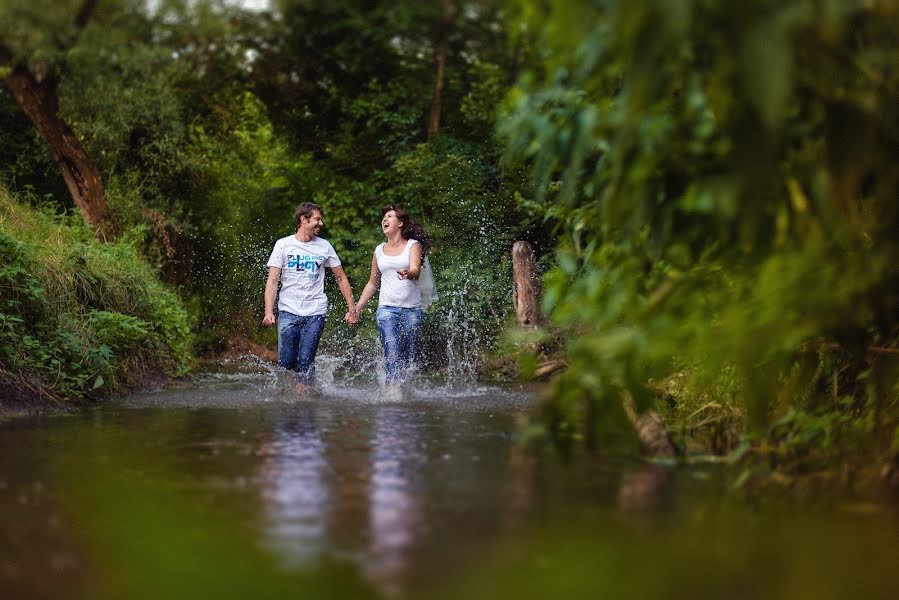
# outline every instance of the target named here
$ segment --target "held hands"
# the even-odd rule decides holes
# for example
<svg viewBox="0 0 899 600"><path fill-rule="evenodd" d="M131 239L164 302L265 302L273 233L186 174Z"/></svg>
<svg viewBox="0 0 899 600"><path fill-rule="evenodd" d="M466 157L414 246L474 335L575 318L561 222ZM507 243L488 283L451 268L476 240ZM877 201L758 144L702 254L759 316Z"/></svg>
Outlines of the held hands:
<svg viewBox="0 0 899 600"><path fill-rule="evenodd" d="M398 278L401 279L405 279L408 277L409 273L409 269L402 269L397 271Z"/></svg>
<svg viewBox="0 0 899 600"><path fill-rule="evenodd" d="M358 311L348 311L344 317L344 321L351 326L357 325L359 321L359 316ZM264 317L262 321L263 326L267 326L274 325L276 321L275 316L271 313L267 313Z"/></svg>

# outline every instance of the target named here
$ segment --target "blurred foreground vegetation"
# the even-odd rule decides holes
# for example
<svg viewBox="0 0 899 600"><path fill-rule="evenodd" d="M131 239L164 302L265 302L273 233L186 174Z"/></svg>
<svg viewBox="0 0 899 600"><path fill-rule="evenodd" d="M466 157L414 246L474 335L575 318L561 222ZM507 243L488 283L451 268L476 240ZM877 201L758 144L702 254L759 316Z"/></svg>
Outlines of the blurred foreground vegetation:
<svg viewBox="0 0 899 600"><path fill-rule="evenodd" d="M561 238L556 268L546 277L545 306L569 342L570 369L557 380L545 416L556 441L602 445L604 433L622 429L622 401L665 414L682 451L698 440L720 452L749 450L757 469L799 474L834 466L886 465L884 473L894 478L899 447L899 168L899 52L894 29L899 9L894 2L794 2L551 2L529 11L547 59L510 93L500 126L511 159L533 166L537 205L560 225Z"/></svg>
<svg viewBox="0 0 899 600"><path fill-rule="evenodd" d="M207 354L252 344L274 345L274 333L259 329L264 264L274 240L293 231L292 208L303 199L323 204L327 230L357 290L367 278L381 204L401 202L435 237L433 261L442 298L430 311L424 345L431 369L450 368L463 352L490 352L511 320L509 244L517 238L533 242L544 270L546 327L536 334L569 363L554 383L534 432L546 434L559 446L610 449L629 427L624 404L661 413L680 452L731 453L764 472L805 473L838 466L886 465L887 476L899 470L899 210L897 205L899 78L894 1L678 2L563 1L377 2L283 0L258 13L225 1L98 2L5 1L0 9L0 54L8 88L17 73L49 93L103 180L110 217L98 231L112 243L90 246L90 252L128 254L114 272L124 278L121 295L141 295L131 285L157 286L149 270L178 294L191 317L196 352ZM51 153L11 92L0 95L0 180L16 198L3 200L11 215L20 203L40 206L39 218L76 209ZM86 301L81 311L96 329L178 372L186 362L186 338L161 324L185 323L175 300L165 301L172 315ZM21 336L40 338L43 316L19 317L26 298L57 316L27 277L37 276L20 232L10 227L5 251L16 268L2 292L8 329L0 368L14 375ZM334 314L323 345L330 351L377 345L370 317L355 334L341 328L342 302L329 282ZM79 366L57 395L75 397L125 379ZM67 356L20 355L35 365L82 364L96 350L72 343ZM30 389L24 377L4 376L18 390Z"/></svg>

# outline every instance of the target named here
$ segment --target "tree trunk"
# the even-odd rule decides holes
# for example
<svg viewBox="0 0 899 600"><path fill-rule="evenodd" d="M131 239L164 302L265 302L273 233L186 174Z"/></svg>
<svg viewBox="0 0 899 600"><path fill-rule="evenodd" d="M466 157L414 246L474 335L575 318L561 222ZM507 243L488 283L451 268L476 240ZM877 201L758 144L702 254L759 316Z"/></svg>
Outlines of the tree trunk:
<svg viewBox="0 0 899 600"><path fill-rule="evenodd" d="M452 24L453 7L451 0L443 0L443 7L444 15L440 25L440 29L437 47L437 57L436 76L433 99L428 123L427 136L428 141L432 140L439 130L440 124L442 95L445 69L448 51L449 39L449 31Z"/></svg>
<svg viewBox="0 0 899 600"><path fill-rule="evenodd" d="M99 238L104 240L112 231L112 223L100 174L70 127L59 115L56 79L50 70L47 75L32 70L17 60L13 51L0 39L0 66L12 68L5 78L5 82L20 107L32 122L39 134L49 146L51 153L59 168L71 196L86 222L94 228ZM74 25L80 32L92 18L100 0L84 0L74 19Z"/></svg>
<svg viewBox="0 0 899 600"><path fill-rule="evenodd" d="M85 221L97 230L99 237L104 238L111 230L111 219L100 174L70 127L59 115L55 81L52 76L40 80L26 66L16 65L6 77L5 82L18 104L33 123L38 132L48 145L74 202L81 212ZM8 64L12 57L0 49L0 64Z"/></svg>
<svg viewBox="0 0 899 600"><path fill-rule="evenodd" d="M539 323L539 280L537 275L533 250L530 244L524 241L516 241L513 245L512 253L513 271L513 298L518 324L523 327L536 327Z"/></svg>
<svg viewBox="0 0 899 600"><path fill-rule="evenodd" d="M642 447L650 456L671 458L676 456L677 451L669 436L663 420L656 411L648 410L641 414L638 414L632 398L627 395L623 400L623 407L630 422L634 426Z"/></svg>

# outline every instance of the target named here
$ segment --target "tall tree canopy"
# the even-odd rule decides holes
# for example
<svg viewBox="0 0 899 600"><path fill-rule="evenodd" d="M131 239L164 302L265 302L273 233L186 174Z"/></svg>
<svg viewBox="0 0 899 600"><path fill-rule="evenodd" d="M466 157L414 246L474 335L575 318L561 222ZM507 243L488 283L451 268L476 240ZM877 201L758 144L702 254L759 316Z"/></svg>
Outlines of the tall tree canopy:
<svg viewBox="0 0 899 600"><path fill-rule="evenodd" d="M62 8L56 2L9 2L0 7L0 65L6 69L4 80L8 89L48 146L73 201L81 211L85 221L100 231L101 235L111 232L111 217L107 203L101 174L67 120L61 113L58 87L62 73L65 69L66 55L73 49L84 29L91 21L97 8L98 0L82 0L78 2L67 2Z"/></svg>

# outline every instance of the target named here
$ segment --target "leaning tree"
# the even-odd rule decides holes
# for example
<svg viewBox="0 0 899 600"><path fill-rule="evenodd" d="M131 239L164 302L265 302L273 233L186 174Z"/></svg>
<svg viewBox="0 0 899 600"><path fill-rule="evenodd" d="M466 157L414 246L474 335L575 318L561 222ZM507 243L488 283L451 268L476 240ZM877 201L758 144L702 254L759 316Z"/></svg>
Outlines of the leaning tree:
<svg viewBox="0 0 899 600"><path fill-rule="evenodd" d="M5 83L16 101L48 146L72 198L86 222L92 226L102 239L111 231L112 222L100 174L73 129L60 113L58 89L60 64L65 54L77 41L80 33L95 15L99 0L80 0L79 6L69 1L61 6L59 2L8 2L0 10L0 63Z"/></svg>

